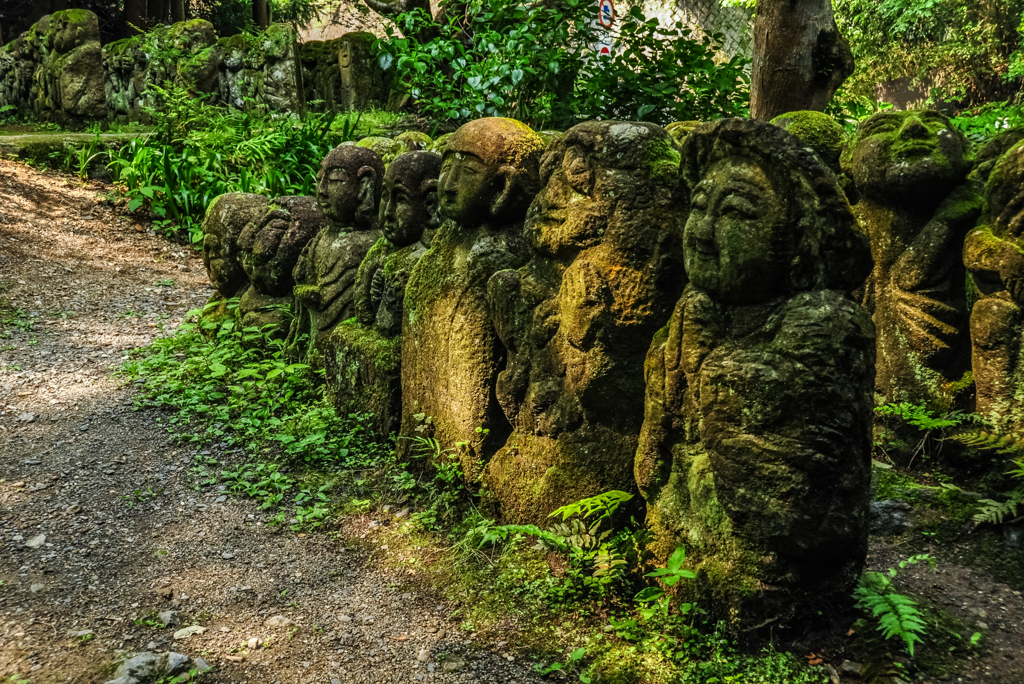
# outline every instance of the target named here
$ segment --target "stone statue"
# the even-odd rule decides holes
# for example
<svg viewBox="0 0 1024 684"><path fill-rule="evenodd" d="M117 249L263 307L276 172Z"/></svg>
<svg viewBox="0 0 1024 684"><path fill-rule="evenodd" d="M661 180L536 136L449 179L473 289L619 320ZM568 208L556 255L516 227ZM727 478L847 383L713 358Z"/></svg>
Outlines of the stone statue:
<svg viewBox="0 0 1024 684"><path fill-rule="evenodd" d="M242 296L239 306L242 327L260 327L273 326L273 335L283 337L287 334L293 301L292 291L294 284L292 272L299 257L307 243L326 226L326 220L313 197L287 196L272 200L266 213L258 219L247 223L238 239L242 265L251 285Z"/></svg>
<svg viewBox="0 0 1024 684"><path fill-rule="evenodd" d="M843 127L828 115L821 112L809 110L784 113L772 119L771 123L789 132L815 151L835 174L839 174L841 170L840 161L845 135Z"/></svg>
<svg viewBox="0 0 1024 684"><path fill-rule="evenodd" d="M383 439L398 429L401 413L401 350L402 308L406 284L412 269L429 247L430 241L440 222L438 212L437 181L441 165L441 156L428 152L409 152L396 158L385 172L378 222L383 234L370 250L358 270L355 283L355 307L357 319L343 322L332 331L323 346L328 392L339 416L361 411L373 414L371 423L377 435Z"/></svg>
<svg viewBox="0 0 1024 684"><path fill-rule="evenodd" d="M443 448L459 448L465 476L478 477L481 465L502 446L511 429L494 395L495 380L505 361L505 353L493 324L486 298L487 280L498 270L521 268L531 255L521 227L526 211L539 187L538 170L543 141L528 126L507 118L485 118L465 124L449 139L443 157L438 189L442 222L427 251L414 267L405 292L402 333L402 437L435 437ZM407 455L416 445L408 438L399 441L400 452Z"/></svg>
<svg viewBox="0 0 1024 684"><path fill-rule="evenodd" d="M1024 141L1016 144L998 158L989 175L984 207L979 227L969 234L964 246L964 260L980 299L974 304L970 319L973 373L976 386L977 412L986 417L999 432L1021 435L1024 428L1024 365L1022 357L1022 336L1024 332L1024 231Z"/></svg>
<svg viewBox="0 0 1024 684"><path fill-rule="evenodd" d="M342 112L361 111L373 105L383 106L387 99L381 71L372 51L372 46L375 36L367 32L350 32L341 36L338 57L338 64L341 76L340 108Z"/></svg>
<svg viewBox="0 0 1024 684"><path fill-rule="evenodd" d="M241 263L238 242L239 236L246 225L260 220L266 213L270 200L264 196L247 193L228 193L216 197L208 207L203 224L203 259L209 279L216 292L211 298L211 302L239 297L249 286L248 277Z"/></svg>
<svg viewBox="0 0 1024 684"><path fill-rule="evenodd" d="M542 187L526 217L526 234L536 254L524 268L497 272L489 281L488 297L501 341L508 351L507 367L499 376L495 395L515 431L487 466L484 481L499 503L504 520L544 524L554 508L611 490L636 491L633 463L643 416L643 364L652 337L667 321L685 283L681 249L682 216L679 207L679 155L672 137L662 128L648 123L586 122L567 131L545 154L541 168Z"/></svg>
<svg viewBox="0 0 1024 684"><path fill-rule="evenodd" d="M318 175L317 202L329 222L305 247L294 269L294 293L297 305L297 314L289 334L289 344L305 357L331 328L354 315L354 288L358 266L381 234L376 228L377 212L385 168L379 156L371 150L345 144L332 150L323 160Z"/></svg>
<svg viewBox="0 0 1024 684"><path fill-rule="evenodd" d="M699 576L680 590L697 594L706 605L742 628L771 623L848 592L864 563L867 547L875 340L870 314L846 294L870 272L869 250L834 176L821 159L790 134L769 124L745 119L727 119L704 125L687 134L682 151L682 175L691 210L683 232L684 257L689 281L668 325L655 335L645 363L645 416L635 462L636 481L648 505L647 522L656 539L653 549L661 559L685 544L689 565Z"/></svg>
<svg viewBox="0 0 1024 684"><path fill-rule="evenodd" d="M968 142L943 115L930 110L884 111L863 121L842 154L842 168L854 181L859 199L854 207L861 226L870 239L874 268L865 286L864 305L872 312L877 329L877 389L889 402L908 401L948 410L969 383L969 349L964 267L960 255L966 233L974 226L981 204L976 184L964 182L970 167Z"/></svg>

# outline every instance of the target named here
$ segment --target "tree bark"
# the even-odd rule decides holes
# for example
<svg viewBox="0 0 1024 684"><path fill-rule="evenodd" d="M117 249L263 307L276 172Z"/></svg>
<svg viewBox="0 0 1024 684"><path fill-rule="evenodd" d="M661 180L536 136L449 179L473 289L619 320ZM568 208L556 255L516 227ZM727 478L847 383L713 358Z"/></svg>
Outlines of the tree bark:
<svg viewBox="0 0 1024 684"><path fill-rule="evenodd" d="M169 0L148 0L147 5L150 20L152 24L163 23L167 23L169 16Z"/></svg>
<svg viewBox="0 0 1024 684"><path fill-rule="evenodd" d="M148 9L147 6L147 0L125 0L124 14L125 24L125 37L130 37L143 31L146 22Z"/></svg>
<svg viewBox="0 0 1024 684"><path fill-rule="evenodd" d="M172 22L176 23L185 21L185 0L171 0L171 8Z"/></svg>
<svg viewBox="0 0 1024 684"><path fill-rule="evenodd" d="M253 22L262 29L266 29L270 24L270 13L267 0L253 0Z"/></svg>
<svg viewBox="0 0 1024 684"><path fill-rule="evenodd" d="M823 111L834 93L853 71L854 61L848 42L840 35L834 19L831 0L758 0L754 28L754 44L751 83L751 118L768 121L784 113L801 110Z"/></svg>

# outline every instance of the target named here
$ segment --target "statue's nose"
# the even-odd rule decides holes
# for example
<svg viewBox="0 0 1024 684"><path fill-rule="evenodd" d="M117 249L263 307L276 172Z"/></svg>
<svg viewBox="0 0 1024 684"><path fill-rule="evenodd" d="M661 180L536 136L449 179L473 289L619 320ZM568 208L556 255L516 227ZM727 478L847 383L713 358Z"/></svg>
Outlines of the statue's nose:
<svg viewBox="0 0 1024 684"><path fill-rule="evenodd" d="M929 131L920 120L913 118L905 125L901 131L902 137L909 138L927 138L929 135Z"/></svg>

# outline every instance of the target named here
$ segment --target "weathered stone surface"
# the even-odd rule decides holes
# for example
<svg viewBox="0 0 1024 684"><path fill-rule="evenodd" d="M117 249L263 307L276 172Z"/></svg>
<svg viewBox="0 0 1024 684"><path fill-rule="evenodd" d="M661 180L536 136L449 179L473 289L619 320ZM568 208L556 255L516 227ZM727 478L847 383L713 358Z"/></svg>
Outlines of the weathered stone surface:
<svg viewBox="0 0 1024 684"><path fill-rule="evenodd" d="M343 37L328 41L306 41L300 45L300 56L302 67L304 95L307 103L322 99L324 110L337 111L342 107L342 91L341 72L338 60Z"/></svg>
<svg viewBox="0 0 1024 684"><path fill-rule="evenodd" d="M554 508L610 490L636 491L632 467L643 417L644 396L641 382L645 355L655 332L665 324L685 283L681 244L682 219L678 172L681 157L667 131L649 123L587 122L569 130L545 154L540 172L544 185L527 214L526 234L536 254L526 266L514 271L499 271L489 280L488 297L501 341L508 351L507 367L499 375L495 394L515 431L487 466L483 480L501 506L503 519L542 524Z"/></svg>
<svg viewBox="0 0 1024 684"><path fill-rule="evenodd" d="M430 143L426 148L427 151L434 152L440 155L443 155L447 147L448 142L454 133L448 133L439 136Z"/></svg>
<svg viewBox="0 0 1024 684"><path fill-rule="evenodd" d="M327 219L320 210L316 199L309 197L280 197L272 200L267 212L256 221L249 222L242 231L237 241L242 265L252 285L242 298L238 309L244 327L274 325L280 335L288 333L286 310L291 306L294 286L293 271L305 247L327 224Z"/></svg>
<svg viewBox="0 0 1024 684"><path fill-rule="evenodd" d="M662 559L682 544L698 578L680 587L740 629L770 621L775 624L846 595L861 570L867 549L874 345L873 326L867 311L844 294L869 271L868 249L832 172L794 137L770 124L730 118L691 131L684 143L682 172L691 207L682 238L689 283L667 326L657 333L647 355L645 417L635 463L636 480L648 504L648 524L655 536L654 550Z"/></svg>
<svg viewBox="0 0 1024 684"><path fill-rule="evenodd" d="M968 235L964 247L964 260L980 298L973 307L970 319L973 371L976 388L976 411L987 418L999 432L1020 434L1024 427L1024 367L1022 355L1022 335L1024 331L1024 239L1021 232L1024 225L1024 142L1019 142L998 158L990 173L980 225Z"/></svg>
<svg viewBox="0 0 1024 684"><path fill-rule="evenodd" d="M840 172L840 157L843 150L845 135L843 127L829 116L821 112L806 110L782 114L771 121L772 124L778 126L796 137L816 152L835 174Z"/></svg>
<svg viewBox="0 0 1024 684"><path fill-rule="evenodd" d="M925 110L882 112L862 122L842 155L842 167L853 178L859 200L855 207L859 222L870 238L874 269L865 286L864 304L873 314L877 330L877 389L887 401L909 401L941 409L951 407L968 382L969 348L964 269L960 254L964 238L977 218L981 202L976 185L965 180L969 167L969 144L941 113Z"/></svg>
<svg viewBox="0 0 1024 684"><path fill-rule="evenodd" d="M681 146L687 135L703 123L699 121L682 121L669 123L666 127L667 130L679 146Z"/></svg>
<svg viewBox="0 0 1024 684"><path fill-rule="evenodd" d="M215 198L207 209L203 224L203 260L211 283L217 291L213 298L226 299L239 296L249 286L248 277L241 263L238 242L239 236L247 224L257 222L266 215L271 200L263 196L247 193L229 193Z"/></svg>
<svg viewBox="0 0 1024 684"><path fill-rule="evenodd" d="M303 90L300 86L302 66L294 28L286 24L273 24L260 36L244 34L218 39L217 44L219 79L219 94L221 101L242 110L253 104L264 105L273 111L301 112L305 106Z"/></svg>
<svg viewBox="0 0 1024 684"><path fill-rule="evenodd" d="M294 293L297 304L297 314L289 334L289 343L297 351L306 355L337 324L353 316L355 312L355 284L358 266L381 234L376 227L378 206L384 175L384 166L379 156L370 149L343 144L331 151L323 160L318 175L317 202L328 222L305 247L294 269Z"/></svg>
<svg viewBox="0 0 1024 684"><path fill-rule="evenodd" d="M103 46L103 64L105 72L106 101L109 115L114 119L150 122L149 108L158 108L160 104L152 85L165 86L167 82L186 85L194 92L217 93L219 88L218 62L221 56L215 46L217 38L211 23L200 18L165 26L158 26L146 33Z"/></svg>
<svg viewBox="0 0 1024 684"><path fill-rule="evenodd" d="M385 174L378 219L382 234L361 263L356 276L355 307L357 319L342 322L329 334L323 346L328 394L340 416L363 411L374 415L371 424L378 435L385 437L399 428L401 415L401 343L402 309L405 290L412 269L430 245L430 241L439 224L437 186L442 158L430 152L411 152L400 156L389 166Z"/></svg>
<svg viewBox="0 0 1024 684"><path fill-rule="evenodd" d="M341 36L338 60L341 82L341 96L338 108L343 111L361 111L372 106L383 107L387 102L388 97L386 80L378 62L374 57L372 47L375 35L365 32L350 32Z"/></svg>
<svg viewBox="0 0 1024 684"><path fill-rule="evenodd" d="M526 210L539 188L538 168L543 142L528 126L509 119L487 118L465 124L447 142L438 189L443 223L414 269L406 289L403 318L402 373L402 436L433 436L445 448L459 448L465 475L472 479L480 473L480 466L502 446L511 429L493 393L497 377L506 359L486 301L487 280L498 270L521 268L531 255L521 229ZM408 453L409 440L401 440L399 448Z"/></svg>
<svg viewBox="0 0 1024 684"><path fill-rule="evenodd" d="M104 80L98 21L95 14L87 10L74 9L55 12L44 21L38 22L28 34L34 50L36 63L29 95L32 110L40 119L64 123L78 121L88 118L103 118L106 114Z"/></svg>

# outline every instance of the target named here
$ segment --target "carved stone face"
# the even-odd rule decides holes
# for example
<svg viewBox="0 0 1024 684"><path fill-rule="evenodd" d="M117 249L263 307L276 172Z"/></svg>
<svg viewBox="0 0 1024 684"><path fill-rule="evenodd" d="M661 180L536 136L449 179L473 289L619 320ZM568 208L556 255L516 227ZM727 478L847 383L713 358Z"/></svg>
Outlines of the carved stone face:
<svg viewBox="0 0 1024 684"><path fill-rule="evenodd" d="M379 224L385 237L397 247L404 247L421 239L424 231L436 227L438 220L437 174L440 168L440 158L432 153L422 152L413 152L400 156L389 166L385 176L380 205Z"/></svg>
<svg viewBox="0 0 1024 684"><path fill-rule="evenodd" d="M248 286L248 278L239 260L238 238L246 224L261 217L270 201L266 197L244 193L229 193L218 197L211 203L204 221L203 257L209 279L221 296L232 297Z"/></svg>
<svg viewBox="0 0 1024 684"><path fill-rule="evenodd" d="M544 147L543 140L525 124L509 119L495 117L476 120L462 126L449 140L444 153L438 187L441 212L443 216L463 225L478 225L489 221L501 225L521 221L538 187L537 171L540 154Z"/></svg>
<svg viewBox="0 0 1024 684"><path fill-rule="evenodd" d="M339 51L339 65L342 69L346 69L351 65L352 59L352 44L347 40L342 42Z"/></svg>
<svg viewBox="0 0 1024 684"><path fill-rule="evenodd" d="M692 282L718 300L730 304L751 304L769 300L782 293L787 286L791 257L785 243L785 199L777 194L765 170L748 160L736 157L721 160L710 167L692 193L690 214L684 229L684 257L686 270Z"/></svg>
<svg viewBox="0 0 1024 684"><path fill-rule="evenodd" d="M850 171L859 192L867 199L887 198L899 202L907 202L917 192L923 192L929 197L945 196L964 176L967 170L966 156L968 151L965 141L942 114L929 110L913 110L902 112L881 112L861 124L852 144L843 158L843 167Z"/></svg>
<svg viewBox="0 0 1024 684"><path fill-rule="evenodd" d="M379 156L371 150L350 145L342 145L331 151L323 160L317 176L317 202L323 215L336 227L360 230L372 228L376 215L384 168Z"/></svg>
<svg viewBox="0 0 1024 684"><path fill-rule="evenodd" d="M317 176L317 202L324 215L331 221L343 225L353 223L358 202L359 188L358 180L352 172L342 166L326 169L322 168Z"/></svg>
<svg viewBox="0 0 1024 684"><path fill-rule="evenodd" d="M447 151L444 156L438 187L441 212L448 218L462 224L479 223L485 221L490 214L492 204L497 198L496 194L500 187L500 179L497 175L497 164L488 164L478 156L469 152Z"/></svg>
<svg viewBox="0 0 1024 684"><path fill-rule="evenodd" d="M240 286L246 279L244 271L234 257L229 243L225 236L217 233L207 233L203 238L204 259L210 281L217 290L223 294L238 290Z"/></svg>

